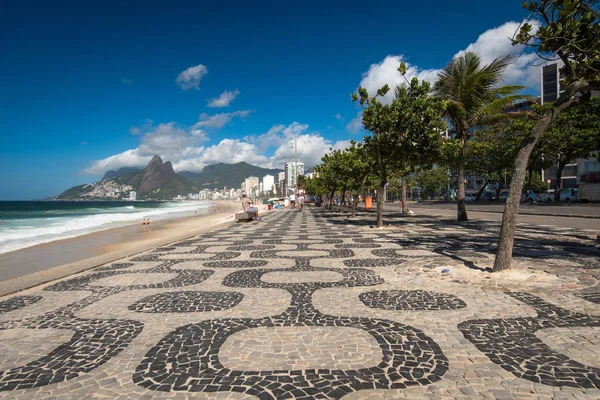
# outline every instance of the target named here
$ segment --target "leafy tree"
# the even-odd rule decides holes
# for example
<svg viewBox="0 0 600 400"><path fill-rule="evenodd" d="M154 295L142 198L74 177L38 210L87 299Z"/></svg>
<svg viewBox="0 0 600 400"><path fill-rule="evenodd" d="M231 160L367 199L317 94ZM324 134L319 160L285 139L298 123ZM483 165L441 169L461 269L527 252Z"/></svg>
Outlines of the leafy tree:
<svg viewBox="0 0 600 400"><path fill-rule="evenodd" d="M482 175L486 178L486 182L476 196L477 199L481 194L490 180L502 181L511 165L514 163L518 150L522 143L524 138L532 126L532 119L529 113L521 116L521 118L514 118L510 119L502 118L487 124L486 126L474 131L473 140L469 141L466 146L466 151L467 169L474 172ZM500 196L501 186L499 183L496 195Z"/></svg>
<svg viewBox="0 0 600 400"><path fill-rule="evenodd" d="M351 191L353 200L351 206L351 217L356 216L356 209L358 202L359 194L363 192L366 181L373 170L373 162L369 157L362 143L352 142L350 147L344 150L344 154L346 158L347 170L347 189Z"/></svg>
<svg viewBox="0 0 600 400"><path fill-rule="evenodd" d="M562 172L566 164L578 158L590 158L596 150L600 148L600 98L595 98L584 104L568 109L559 115L548 130L542 137L539 146L541 152L546 160L557 166L557 173L556 177L557 189L562 189ZM556 189L555 196L555 201L560 201L560 192Z"/></svg>
<svg viewBox="0 0 600 400"><path fill-rule="evenodd" d="M419 185L423 190L424 196L427 198L434 198L444 192L448 182L448 172L446 168L440 167L434 167L434 168L422 170L416 175L416 179Z"/></svg>
<svg viewBox="0 0 600 400"><path fill-rule="evenodd" d="M522 44L532 47L540 57L549 60L561 59L564 64L565 81L567 85L566 89L554 103L538 117L534 126L525 139L519 150L514 164L509 194L505 206L497 253L494 264L494 271L510 269L521 193L528 163L532 151L557 117L565 110L589 99L593 90L600 90L600 9L598 0L527 0L523 4L542 25L535 31L532 23L524 23L513 40L513 44Z"/></svg>
<svg viewBox="0 0 600 400"><path fill-rule="evenodd" d="M429 162L438 153L441 142L440 134L445 127L440 117L444 106L440 100L429 96L430 82L421 82L415 77L410 82L406 79L406 85L398 86L395 91L395 96L390 105L379 102L379 98L385 96L390 89L387 84L378 90L375 96L370 97L365 88L360 87L357 94L352 94L352 101L358 101L365 108L362 118L363 126L373 134L364 137L364 148L366 153L374 162L379 180L377 202L377 227L383 227L384 192L391 172L396 173L405 178L418 163ZM403 185L403 208L407 204L406 197L406 179L402 179ZM406 74L406 65L402 62L398 70L404 77Z"/></svg>
<svg viewBox="0 0 600 400"><path fill-rule="evenodd" d="M450 120L457 133L458 151L455 161L458 171L457 221L467 221L468 217L465 203L465 191L464 180L465 176L466 146L472 131L475 127L484 125L489 116L500 112L513 105L516 101L529 97L515 94L524 87L515 85L500 86L501 80L511 61L510 57L496 59L487 65L481 67L481 60L475 53L468 52L453 59L442 71L439 75L439 79L434 86L434 93L446 102L445 116Z"/></svg>
<svg viewBox="0 0 600 400"><path fill-rule="evenodd" d="M396 88L394 102L399 111L394 128L399 147L397 156L398 162L402 167L399 171L401 182L401 201L404 214L408 212L407 190L410 173L415 171L417 166L428 166L439 158L442 142L441 133L446 129L446 125L441 116L445 109L444 103L441 99L430 96L430 83L425 81L420 83L417 78L413 78L408 84ZM403 63L400 68L403 75L407 72Z"/></svg>

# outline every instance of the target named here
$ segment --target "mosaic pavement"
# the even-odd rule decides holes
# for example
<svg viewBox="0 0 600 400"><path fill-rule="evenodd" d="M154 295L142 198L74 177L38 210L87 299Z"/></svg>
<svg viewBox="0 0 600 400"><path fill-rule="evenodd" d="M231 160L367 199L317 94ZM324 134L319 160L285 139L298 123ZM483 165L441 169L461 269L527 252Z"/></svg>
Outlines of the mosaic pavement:
<svg viewBox="0 0 600 400"><path fill-rule="evenodd" d="M43 286L0 299L0 398L79 398L148 399L156 398L361 399L433 398L438 399L600 399L600 248L584 232L539 226L520 226L514 264L537 278L543 274L545 280L505 281L484 271L492 259L498 225L490 222L457 223L426 217L385 216L392 226L377 230L371 228L372 214L354 220L321 210L308 209L301 213L285 210L267 214L262 222L241 223L130 257Z"/></svg>

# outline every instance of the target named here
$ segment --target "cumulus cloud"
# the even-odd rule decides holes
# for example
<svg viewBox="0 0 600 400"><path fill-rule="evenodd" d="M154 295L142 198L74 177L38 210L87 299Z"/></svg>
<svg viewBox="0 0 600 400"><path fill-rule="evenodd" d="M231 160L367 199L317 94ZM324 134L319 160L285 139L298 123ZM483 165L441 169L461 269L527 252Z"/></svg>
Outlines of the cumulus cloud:
<svg viewBox="0 0 600 400"><path fill-rule="evenodd" d="M458 52L454 57L458 57L468 51L478 54L482 61L483 65L487 65L496 58L508 55L514 56L514 61L508 69L504 79L507 83L514 84L532 85L539 83L540 67L532 64L538 63L541 61L536 54L532 52L524 45L519 45L513 46L510 40L518 29L521 24L520 22L509 21L498 27L488 30L481 34L475 42L470 44L467 48ZM536 20L526 21L533 25L534 32L539 28L539 24Z"/></svg>
<svg viewBox="0 0 600 400"><path fill-rule="evenodd" d="M295 122L288 125L274 125L267 132L238 139L226 138L213 145L205 146L207 138L204 132L195 128L185 129L172 122L157 125L140 137L140 146L94 162L82 173L100 176L110 169L114 170L124 167L145 167L153 155L157 154L165 161L172 161L175 171L201 171L204 166L215 163L236 163L241 161L267 168L282 168L285 163L294 160L294 139L297 138L299 159L304 162L307 169L314 167L331 148L340 149L347 148L350 144L348 140L334 142L324 137L318 132L310 132L308 125Z"/></svg>
<svg viewBox="0 0 600 400"><path fill-rule="evenodd" d="M422 70L418 67L407 62L403 55L388 55L383 61L371 65L368 71L364 73L359 86L366 88L370 95L375 95L378 89L387 84L392 88L382 100L383 103L388 104L392 101L394 94L394 88L399 85L405 84L406 80L398 71L399 64L404 61L407 68L406 79L410 80L415 76L422 80L426 80L432 82L436 80L440 69L430 69ZM349 128L355 129L356 133L360 127L357 126L356 118L351 121L352 127L349 123Z"/></svg>
<svg viewBox="0 0 600 400"><path fill-rule="evenodd" d="M143 125L139 126L133 126L129 129L129 133L133 134L134 135L138 135L142 133L145 133L151 130L153 125L153 121L150 119L146 119Z"/></svg>
<svg viewBox="0 0 600 400"><path fill-rule="evenodd" d="M240 91L236 89L235 91L229 91L225 90L220 96L216 98L210 99L207 105L209 107L217 108L228 107L233 100L240 94Z"/></svg>
<svg viewBox="0 0 600 400"><path fill-rule="evenodd" d="M222 113L211 115L204 113L201 114L199 120L194 126L196 128L202 127L203 128L214 128L219 129L221 128L231 121L234 117L238 117L243 119L253 112L253 110L246 110L242 111L237 111L229 113Z"/></svg>
<svg viewBox="0 0 600 400"><path fill-rule="evenodd" d="M355 118L352 119L346 126L346 130L350 132L355 134L361 131L363 127L362 122L362 111L360 111Z"/></svg>
<svg viewBox="0 0 600 400"><path fill-rule="evenodd" d="M176 79L176 84L183 90L188 90L193 89L198 90L200 89L199 85L202 78L208 71L205 65L200 64L195 66L188 68L180 73Z"/></svg>
<svg viewBox="0 0 600 400"><path fill-rule="evenodd" d="M486 31L479 36L475 42L470 44L464 49L456 53L454 57L458 57L468 51L474 52L480 56L483 65L487 65L496 58L503 57L507 55L513 56L514 60L504 76L504 83L509 84L519 84L531 87L535 90L539 90L539 68L536 64L541 60L526 47L522 45L512 46L510 39L521 23L510 21L500 26ZM397 69L402 61L406 62L407 70L406 78L410 80L415 76L422 80L426 80L434 83L437 79L443 65L440 65L440 69L422 69L406 60L403 55L389 55L379 63L374 64L364 73L359 85L366 88L370 95L374 95L379 88L386 84L392 88L381 102L390 103L394 95L393 88L406 82ZM528 21L534 26L534 30L539 26L535 21ZM356 123L348 126L349 130L357 127Z"/></svg>
<svg viewBox="0 0 600 400"><path fill-rule="evenodd" d="M184 159L194 158L199 156L203 150L201 144L207 140L207 138L203 131L192 128L187 130L172 122L160 124L141 136L141 144L136 149L130 149L118 154L99 160L93 161L90 166L82 171L85 174L96 175L100 175L109 170L114 170L124 167L145 167L152 157L157 154L165 161L171 161L175 163Z"/></svg>

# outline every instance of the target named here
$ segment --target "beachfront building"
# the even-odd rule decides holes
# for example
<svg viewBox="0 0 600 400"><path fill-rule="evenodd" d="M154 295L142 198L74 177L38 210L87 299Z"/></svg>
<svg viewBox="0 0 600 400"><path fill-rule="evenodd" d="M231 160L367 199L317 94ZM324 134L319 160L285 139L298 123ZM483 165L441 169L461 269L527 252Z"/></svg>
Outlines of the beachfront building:
<svg viewBox="0 0 600 400"><path fill-rule="evenodd" d="M565 165L561 175L561 183L557 182L556 178L558 166L554 166L542 171L542 181L551 180L549 188L553 189L560 188L576 188L582 183L600 182L600 167L597 158L591 158L589 159L581 159L571 160L570 164ZM541 67L541 104L556 101L566 88L564 70L563 71L564 64L560 59L558 62L547 64Z"/></svg>
<svg viewBox="0 0 600 400"><path fill-rule="evenodd" d="M275 190L273 189L274 183L274 176L272 175L265 175L263 178L262 187L262 191L265 192L272 192Z"/></svg>
<svg viewBox="0 0 600 400"><path fill-rule="evenodd" d="M288 195L292 192L295 187L296 183L296 176L304 175L304 163L300 162L296 163L297 162L287 162L284 169L285 177L286 195Z"/></svg>
<svg viewBox="0 0 600 400"><path fill-rule="evenodd" d="M277 189L280 194L282 196L286 194L285 185L285 171L278 173L278 185Z"/></svg>
<svg viewBox="0 0 600 400"><path fill-rule="evenodd" d="M249 177L245 179L244 184L244 188L246 192L249 196L259 188L259 178L257 177Z"/></svg>
<svg viewBox="0 0 600 400"><path fill-rule="evenodd" d="M130 193L129 200L131 201L135 201L136 199L136 191L130 191Z"/></svg>
<svg viewBox="0 0 600 400"><path fill-rule="evenodd" d="M552 102L558 99L558 98L564 91L566 87L564 77L564 70L563 72L564 63L560 60L559 62L548 64L541 67L541 104L548 102Z"/></svg>

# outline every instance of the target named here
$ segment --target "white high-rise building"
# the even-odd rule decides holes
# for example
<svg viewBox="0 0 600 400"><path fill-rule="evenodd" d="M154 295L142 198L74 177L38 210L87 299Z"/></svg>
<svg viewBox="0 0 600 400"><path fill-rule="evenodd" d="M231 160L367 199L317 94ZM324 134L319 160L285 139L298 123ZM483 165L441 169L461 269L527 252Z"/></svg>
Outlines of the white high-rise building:
<svg viewBox="0 0 600 400"><path fill-rule="evenodd" d="M130 193L129 200L134 201L136 200L136 191L130 191Z"/></svg>
<svg viewBox="0 0 600 400"><path fill-rule="evenodd" d="M259 178L257 177L249 177L245 179L245 185L244 183L245 190L247 194L249 197L253 196L253 195L259 187Z"/></svg>
<svg viewBox="0 0 600 400"><path fill-rule="evenodd" d="M270 175L265 175L263 178L263 192L271 192L273 191L274 181L274 176Z"/></svg>
<svg viewBox="0 0 600 400"><path fill-rule="evenodd" d="M295 187L296 183L296 176L304 175L304 163L300 162L299 161L296 167L296 162L290 162L285 164L285 178L286 194L288 195L292 192Z"/></svg>

